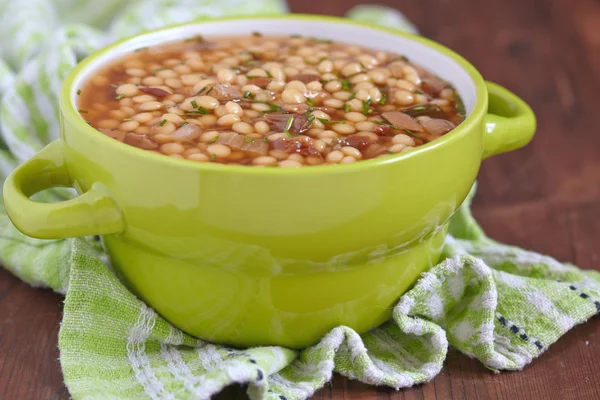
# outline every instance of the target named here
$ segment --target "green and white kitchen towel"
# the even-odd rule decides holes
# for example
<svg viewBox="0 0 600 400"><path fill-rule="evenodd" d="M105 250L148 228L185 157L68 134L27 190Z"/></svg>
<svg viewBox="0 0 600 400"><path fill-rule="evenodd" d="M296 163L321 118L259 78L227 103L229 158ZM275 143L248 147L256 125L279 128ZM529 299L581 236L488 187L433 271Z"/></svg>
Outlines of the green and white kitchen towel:
<svg viewBox="0 0 600 400"><path fill-rule="evenodd" d="M127 290L104 264L106 257L97 241L91 238L42 241L25 237L12 226L0 202L0 263L32 286L47 287L66 295L63 321L59 335L60 360L67 386L74 399L142 398L161 399L206 399L233 383L247 384L251 399L305 399L331 379L333 372L374 385L385 385L398 389L429 381L441 370L449 345L479 360L492 371L521 369L575 325L600 312L600 274L575 267L535 253L498 243L486 237L470 214L471 195L452 219L443 261L421 277L412 290L402 296L390 321L362 336L344 325L331 330L318 345L299 351L276 347L262 347L240 350L206 343L177 330ZM9 171L59 135L57 96L62 80L77 61L93 50L123 36L170 23L219 15L286 12L285 4L277 0L145 0L137 1L105 0L101 2L74 0L0 0L0 77L0 132L0 175L3 179ZM376 7L361 7L351 10L350 17L410 30L412 26L397 12Z"/></svg>

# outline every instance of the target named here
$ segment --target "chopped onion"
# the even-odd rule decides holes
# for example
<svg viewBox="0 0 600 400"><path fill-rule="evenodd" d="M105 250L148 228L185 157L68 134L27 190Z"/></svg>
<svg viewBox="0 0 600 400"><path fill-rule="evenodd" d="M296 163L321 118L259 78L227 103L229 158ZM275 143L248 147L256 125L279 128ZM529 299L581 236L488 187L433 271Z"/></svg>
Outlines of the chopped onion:
<svg viewBox="0 0 600 400"><path fill-rule="evenodd" d="M242 93L237 87L233 87L227 84L217 84L213 86L213 90L209 90L203 94L217 98L219 100L231 100L238 99L242 98Z"/></svg>
<svg viewBox="0 0 600 400"><path fill-rule="evenodd" d="M148 150L152 150L158 148L158 144L153 141L148 135L144 134L137 134L130 132L125 135L125 143L143 149Z"/></svg>
<svg viewBox="0 0 600 400"><path fill-rule="evenodd" d="M302 134L310 128L310 124L305 114L293 114L273 113L269 113L264 116L265 121L269 124L272 130L279 132L283 132L290 118L293 118L292 123L288 130L290 134Z"/></svg>
<svg viewBox="0 0 600 400"><path fill-rule="evenodd" d="M146 87L140 86L139 89L143 92L161 98L161 97L165 97L170 95L173 94L169 92L160 88L154 87Z"/></svg>
<svg viewBox="0 0 600 400"><path fill-rule="evenodd" d="M386 147L376 143L373 143L366 147L362 152L362 153L366 159L374 158L380 155L387 153L387 149Z"/></svg>
<svg viewBox="0 0 600 400"><path fill-rule="evenodd" d="M259 139L253 139L249 140L243 135L238 134L234 132L228 131L226 132L221 132L218 139L217 139L216 143L224 144L235 150L239 150L255 154L262 155L266 155L268 152L268 144Z"/></svg>
<svg viewBox="0 0 600 400"><path fill-rule="evenodd" d="M195 139L203 132L197 125L193 124L187 124L179 128L173 132L170 136L172 138L179 141L190 141Z"/></svg>
<svg viewBox="0 0 600 400"><path fill-rule="evenodd" d="M298 74L291 78L292 80L296 80L302 82L306 84L314 81L318 81L320 80L320 76L315 74Z"/></svg>
<svg viewBox="0 0 600 400"><path fill-rule="evenodd" d="M410 116L400 111L389 111L381 114L381 116L391 124L401 130L406 129L413 131L419 132L423 130L422 126L414 119Z"/></svg>
<svg viewBox="0 0 600 400"><path fill-rule="evenodd" d="M425 130L434 135L442 135L450 131L455 128L455 125L451 122L447 120L443 119L435 118L429 118L427 119L422 119L421 123Z"/></svg>

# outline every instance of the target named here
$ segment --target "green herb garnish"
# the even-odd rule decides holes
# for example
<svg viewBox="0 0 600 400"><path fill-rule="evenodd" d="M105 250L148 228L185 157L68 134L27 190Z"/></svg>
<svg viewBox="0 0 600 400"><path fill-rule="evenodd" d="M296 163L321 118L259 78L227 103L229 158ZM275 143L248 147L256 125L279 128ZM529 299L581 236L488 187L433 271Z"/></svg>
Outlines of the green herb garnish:
<svg viewBox="0 0 600 400"><path fill-rule="evenodd" d="M315 104L314 101L310 98L306 98L306 101L307 105L312 106L316 105Z"/></svg>
<svg viewBox="0 0 600 400"><path fill-rule="evenodd" d="M206 93L207 96L214 88L215 87L210 87L210 88Z"/></svg>
<svg viewBox="0 0 600 400"><path fill-rule="evenodd" d="M403 61L408 62L410 61L408 57L404 55L402 55L401 58Z"/></svg>
<svg viewBox="0 0 600 400"><path fill-rule="evenodd" d="M384 93L382 93L382 96L378 102L379 104L384 105L386 104L387 99L387 95Z"/></svg>
<svg viewBox="0 0 600 400"><path fill-rule="evenodd" d="M459 94L458 94L456 90L454 91L455 95L456 103L455 109L458 114L462 117L464 118L466 115L466 109L463 101Z"/></svg>
<svg viewBox="0 0 600 400"><path fill-rule="evenodd" d="M418 139L423 140L423 138L412 131L412 130L405 128L404 131L409 135Z"/></svg>
<svg viewBox="0 0 600 400"><path fill-rule="evenodd" d="M211 141L212 143L216 143L218 141L219 137L220 136L215 136Z"/></svg>
<svg viewBox="0 0 600 400"><path fill-rule="evenodd" d="M344 79L342 82L342 89L345 90L350 90L351 86L351 84L349 80L348 79Z"/></svg>
<svg viewBox="0 0 600 400"><path fill-rule="evenodd" d="M292 137L292 135L289 131L289 130L292 126L294 118L293 116L290 116L287 121L285 126L284 131L285 135L289 137Z"/></svg>
<svg viewBox="0 0 600 400"><path fill-rule="evenodd" d="M352 107L348 104L346 104L344 108L344 110L346 113L350 112L351 108Z"/></svg>
<svg viewBox="0 0 600 400"><path fill-rule="evenodd" d="M273 103L266 101L260 101L256 100L252 103L257 103L264 104L268 105L270 108L270 110L266 111L263 112L268 113L279 111L283 110L282 109L281 107Z"/></svg>
<svg viewBox="0 0 600 400"><path fill-rule="evenodd" d="M81 94L81 90L79 90L81 89L77 90L77 95L80 95Z"/></svg>
<svg viewBox="0 0 600 400"><path fill-rule="evenodd" d="M125 121L130 121L133 119L131 118L124 118L123 121L127 122Z"/></svg>
<svg viewBox="0 0 600 400"><path fill-rule="evenodd" d="M354 91L348 99L348 101L349 101L353 100L356 96L357 95L357 91Z"/></svg>
<svg viewBox="0 0 600 400"><path fill-rule="evenodd" d="M191 42L196 41L203 42L205 41L203 36L201 35L197 35L197 36L190 38L185 39L184 42Z"/></svg>
<svg viewBox="0 0 600 400"><path fill-rule="evenodd" d="M247 92L244 92L243 96L245 99L252 98L255 96L249 91L245 91Z"/></svg>
<svg viewBox="0 0 600 400"><path fill-rule="evenodd" d="M416 111L420 111L425 110L425 107L423 106L416 106L418 107L413 107L412 110Z"/></svg>
<svg viewBox="0 0 600 400"><path fill-rule="evenodd" d="M194 96L197 96L204 92L207 88L207 86L204 87L195 94Z"/></svg>
<svg viewBox="0 0 600 400"><path fill-rule="evenodd" d="M317 118L319 121L325 125L343 124L346 124L346 121L331 121L324 118Z"/></svg>
<svg viewBox="0 0 600 400"><path fill-rule="evenodd" d="M89 112L88 111L83 109L79 109L79 111L78 109L79 113L85 114Z"/></svg>
<svg viewBox="0 0 600 400"><path fill-rule="evenodd" d="M254 142L254 139L246 136L244 138L245 141L250 143Z"/></svg>
<svg viewBox="0 0 600 400"><path fill-rule="evenodd" d="M207 109L201 106L200 106L195 110L191 110L186 112L189 114L200 114L205 115L210 113L210 110Z"/></svg>
<svg viewBox="0 0 600 400"><path fill-rule="evenodd" d="M268 78L273 78L273 76L269 71L265 71Z"/></svg>
<svg viewBox="0 0 600 400"><path fill-rule="evenodd" d="M364 115L368 115L372 113L374 111L370 108L372 101L373 100L369 98L367 101L363 100L362 104L363 112Z"/></svg>
<svg viewBox="0 0 600 400"><path fill-rule="evenodd" d="M418 89L415 89L414 88L413 93L418 94L424 94L422 91Z"/></svg>
<svg viewBox="0 0 600 400"><path fill-rule="evenodd" d="M333 41L329 39L324 39L312 37L311 40L317 43L328 44L329 44L333 43Z"/></svg>
<svg viewBox="0 0 600 400"><path fill-rule="evenodd" d="M262 141L264 143L268 143L268 139L267 138L263 138Z"/></svg>
<svg viewBox="0 0 600 400"><path fill-rule="evenodd" d="M194 109L197 109L198 107L198 105L196 101L194 99L193 101L192 99L191 104Z"/></svg>
<svg viewBox="0 0 600 400"><path fill-rule="evenodd" d="M310 115L308 115L307 118L307 122L311 122L315 120L316 117L312 114Z"/></svg>
<svg viewBox="0 0 600 400"><path fill-rule="evenodd" d="M167 70L171 68L164 67L162 68L154 69L152 73L153 76L155 76L157 72L164 70Z"/></svg>
<svg viewBox="0 0 600 400"><path fill-rule="evenodd" d="M159 124L161 127L165 125L167 121L166 119L163 119Z"/></svg>
<svg viewBox="0 0 600 400"><path fill-rule="evenodd" d="M214 154L211 154L210 161L214 161L216 158L216 154L212 153Z"/></svg>
<svg viewBox="0 0 600 400"><path fill-rule="evenodd" d="M189 124L188 122L185 122L181 123L178 127L178 129L183 127Z"/></svg>

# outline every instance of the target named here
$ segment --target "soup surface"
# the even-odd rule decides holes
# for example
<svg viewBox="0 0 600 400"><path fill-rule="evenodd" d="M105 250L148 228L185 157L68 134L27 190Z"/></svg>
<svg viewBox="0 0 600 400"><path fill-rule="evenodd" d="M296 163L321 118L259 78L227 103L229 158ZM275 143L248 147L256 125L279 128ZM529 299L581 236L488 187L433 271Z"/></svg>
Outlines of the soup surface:
<svg viewBox="0 0 600 400"><path fill-rule="evenodd" d="M113 63L90 79L78 92L79 112L90 125L116 140L145 150L194 161L261 166L298 167L323 164L349 163L406 151L445 135L465 119L465 113L461 100L451 85L401 55L305 36L275 37L254 34L242 37L209 39L201 37L140 49Z"/></svg>

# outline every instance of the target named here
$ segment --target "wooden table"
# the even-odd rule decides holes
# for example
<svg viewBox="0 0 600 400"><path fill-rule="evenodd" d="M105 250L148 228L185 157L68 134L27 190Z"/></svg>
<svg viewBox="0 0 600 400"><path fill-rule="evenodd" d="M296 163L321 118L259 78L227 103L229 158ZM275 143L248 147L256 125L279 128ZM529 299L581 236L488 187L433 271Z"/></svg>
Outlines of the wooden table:
<svg viewBox="0 0 600 400"><path fill-rule="evenodd" d="M513 0L493 1L471 0L421 0L415 1L380 0L376 2L401 9L419 28L423 34L456 50L472 62L486 78L510 88L532 105L538 116L539 129L535 141L525 149L485 161L480 177L479 193L474 205L477 218L493 238L554 256L560 260L570 260L583 268L600 268L600 71L600 3L596 0ZM430 383L398 392L385 388L375 388L337 376L331 384L317 393L314 398L353 399L553 399L600 399L600 321L594 319L586 324L575 328L521 373L492 374L476 361L451 350L442 372ZM2 269L0 273L0 400L58 399L67 398L58 362L57 335L61 318L62 298L46 290L31 289ZM354 0L290 0L293 12L340 15L360 1ZM243 388L229 388L219 398L245 398Z"/></svg>

